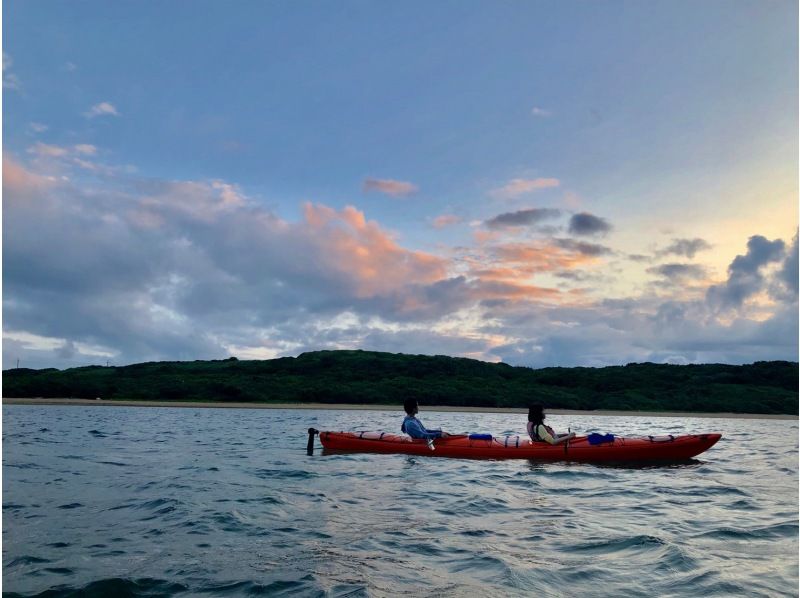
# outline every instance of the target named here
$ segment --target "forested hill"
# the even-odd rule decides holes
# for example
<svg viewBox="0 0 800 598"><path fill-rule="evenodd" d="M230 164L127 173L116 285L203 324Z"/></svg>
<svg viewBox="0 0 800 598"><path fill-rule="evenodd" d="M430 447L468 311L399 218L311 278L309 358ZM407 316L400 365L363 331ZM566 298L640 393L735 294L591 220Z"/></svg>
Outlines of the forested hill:
<svg viewBox="0 0 800 598"><path fill-rule="evenodd" d="M3 372L3 397L63 397L117 399L264 402L309 402L379 404L401 404L406 397L415 397L424 405L523 407L538 401L551 408L798 414L798 363L781 361L763 362L740 366L713 364L696 365L636 364L598 368L552 368L534 369L442 356L409 355L361 351L318 351L299 356L259 361L236 360L144 363L120 367L89 366L64 370L11 369Z"/></svg>

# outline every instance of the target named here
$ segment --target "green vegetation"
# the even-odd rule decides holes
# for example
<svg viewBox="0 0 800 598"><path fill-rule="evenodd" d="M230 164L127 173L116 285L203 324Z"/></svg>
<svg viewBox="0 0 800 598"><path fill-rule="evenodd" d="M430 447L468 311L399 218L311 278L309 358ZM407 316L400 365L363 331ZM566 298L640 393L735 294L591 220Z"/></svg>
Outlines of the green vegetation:
<svg viewBox="0 0 800 598"><path fill-rule="evenodd" d="M155 362L119 367L88 366L61 371L54 369L12 369L3 371L3 397L65 397L114 399L255 402L306 402L377 404L401 404L406 397L415 397L424 405L523 407L538 401L551 408L786 414L798 414L798 363L781 361L763 362L739 366L714 364L696 365L636 364L599 368L552 368L534 369L442 356L407 355L361 351L321 351L266 361L242 361L232 358L223 361Z"/></svg>

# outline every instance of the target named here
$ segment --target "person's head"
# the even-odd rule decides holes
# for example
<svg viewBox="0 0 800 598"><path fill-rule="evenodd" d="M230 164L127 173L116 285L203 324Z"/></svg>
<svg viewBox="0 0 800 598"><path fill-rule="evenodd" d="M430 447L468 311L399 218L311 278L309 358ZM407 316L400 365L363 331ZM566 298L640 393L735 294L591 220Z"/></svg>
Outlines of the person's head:
<svg viewBox="0 0 800 598"><path fill-rule="evenodd" d="M538 425L538 424L542 424L545 418L544 409L541 404L534 404L529 407L528 421Z"/></svg>
<svg viewBox="0 0 800 598"><path fill-rule="evenodd" d="M407 398L404 402L404 410L408 415L413 416L418 412L418 404L416 399L412 398Z"/></svg>

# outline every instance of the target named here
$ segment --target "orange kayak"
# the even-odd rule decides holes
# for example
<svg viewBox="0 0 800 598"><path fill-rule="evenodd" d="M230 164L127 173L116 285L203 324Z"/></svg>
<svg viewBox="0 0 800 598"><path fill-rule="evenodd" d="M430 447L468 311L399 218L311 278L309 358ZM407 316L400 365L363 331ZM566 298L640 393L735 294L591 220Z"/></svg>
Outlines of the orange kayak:
<svg viewBox="0 0 800 598"><path fill-rule="evenodd" d="M591 444L586 436L577 437L564 444L552 445L542 442L533 442L525 436L504 436L488 438L471 438L467 435L452 436L431 441L412 439L408 436L379 432L343 432L319 431L320 440L325 450L353 452L392 453L456 458L525 459L552 461L611 462L687 460L709 449L722 437L719 433L677 436L617 437L610 442Z"/></svg>

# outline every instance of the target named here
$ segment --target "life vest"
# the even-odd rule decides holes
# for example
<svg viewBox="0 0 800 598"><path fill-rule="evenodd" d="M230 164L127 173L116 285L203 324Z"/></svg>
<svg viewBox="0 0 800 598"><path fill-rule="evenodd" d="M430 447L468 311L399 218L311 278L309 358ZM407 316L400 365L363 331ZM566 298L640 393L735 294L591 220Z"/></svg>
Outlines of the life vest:
<svg viewBox="0 0 800 598"><path fill-rule="evenodd" d="M543 423L534 425L532 422L528 422L528 429L529 435L533 441L548 442L539 435L539 426L545 426L545 430L547 427ZM548 430L553 437L554 434Z"/></svg>

